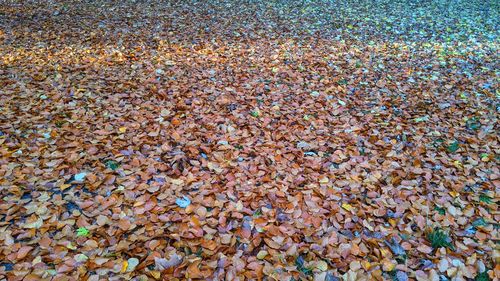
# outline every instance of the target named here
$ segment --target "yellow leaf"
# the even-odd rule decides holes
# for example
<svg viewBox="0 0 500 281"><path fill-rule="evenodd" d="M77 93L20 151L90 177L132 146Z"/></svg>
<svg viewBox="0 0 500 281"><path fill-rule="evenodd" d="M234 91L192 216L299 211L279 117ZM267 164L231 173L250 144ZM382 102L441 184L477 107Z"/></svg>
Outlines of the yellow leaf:
<svg viewBox="0 0 500 281"><path fill-rule="evenodd" d="M455 160L453 163L453 164L455 167L460 169L460 167L461 169L463 165L462 164L459 160Z"/></svg>
<svg viewBox="0 0 500 281"><path fill-rule="evenodd" d="M382 261L383 270L387 272L392 271L394 269L396 265L389 260L386 259Z"/></svg>
<svg viewBox="0 0 500 281"><path fill-rule="evenodd" d="M348 211L351 211L353 208L350 204L344 203L342 204L342 208L343 208Z"/></svg>
<svg viewBox="0 0 500 281"><path fill-rule="evenodd" d="M385 257L389 255L389 251L387 249L381 248L380 250L382 258L383 257Z"/></svg>
<svg viewBox="0 0 500 281"><path fill-rule="evenodd" d="M62 191L70 187L72 185L70 184L62 184L60 187L60 188Z"/></svg>
<svg viewBox="0 0 500 281"><path fill-rule="evenodd" d="M120 133L125 133L127 129L126 127L121 127L118 129Z"/></svg>
<svg viewBox="0 0 500 281"><path fill-rule="evenodd" d="M34 265L38 263L42 262L41 256L37 256L32 262L32 265Z"/></svg>
<svg viewBox="0 0 500 281"><path fill-rule="evenodd" d="M448 193L453 197L458 197L460 194L459 193L455 191L452 191Z"/></svg>
<svg viewBox="0 0 500 281"><path fill-rule="evenodd" d="M329 182L329 178L328 177L324 177L320 179L319 182L319 183L323 184L327 184Z"/></svg>
<svg viewBox="0 0 500 281"><path fill-rule="evenodd" d="M151 276L156 279L160 279L161 275L161 272L156 270L152 271L150 271Z"/></svg>
<svg viewBox="0 0 500 281"><path fill-rule="evenodd" d="M361 261L361 263L362 267L366 270L369 270L371 267L371 263L365 260Z"/></svg>
<svg viewBox="0 0 500 281"><path fill-rule="evenodd" d="M260 259L261 260L265 258L268 254L268 252L264 250L261 250L257 255L257 259Z"/></svg>
<svg viewBox="0 0 500 281"><path fill-rule="evenodd" d="M125 273L128 267L128 263L125 259L125 261L123 261L122 267L120 271L121 273Z"/></svg>
<svg viewBox="0 0 500 281"><path fill-rule="evenodd" d="M66 247L71 250L75 250L76 249L76 245L75 247L71 242L67 244Z"/></svg>
<svg viewBox="0 0 500 281"><path fill-rule="evenodd" d="M316 263L316 268L320 270L321 271L327 271L328 269L328 265L325 261L321 260Z"/></svg>
<svg viewBox="0 0 500 281"><path fill-rule="evenodd" d="M214 172L220 173L224 170L220 168L217 164L213 164L212 162L209 162L208 161L207 166L210 170L216 171Z"/></svg>
<svg viewBox="0 0 500 281"><path fill-rule="evenodd" d="M172 184L177 185L183 185L184 181L181 179L172 179L171 182Z"/></svg>

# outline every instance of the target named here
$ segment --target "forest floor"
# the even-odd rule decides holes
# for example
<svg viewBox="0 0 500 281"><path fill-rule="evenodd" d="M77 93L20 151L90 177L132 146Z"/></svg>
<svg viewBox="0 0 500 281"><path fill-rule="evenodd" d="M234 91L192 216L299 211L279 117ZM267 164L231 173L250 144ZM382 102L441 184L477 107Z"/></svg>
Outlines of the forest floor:
<svg viewBox="0 0 500 281"><path fill-rule="evenodd" d="M433 1L388 0L328 1L255 0L239 1L1 1L0 8L0 280L177 280L186 279L221 280L492 280L500 277L499 219L498 204L500 182L499 109L499 36L500 2L475 0Z"/></svg>

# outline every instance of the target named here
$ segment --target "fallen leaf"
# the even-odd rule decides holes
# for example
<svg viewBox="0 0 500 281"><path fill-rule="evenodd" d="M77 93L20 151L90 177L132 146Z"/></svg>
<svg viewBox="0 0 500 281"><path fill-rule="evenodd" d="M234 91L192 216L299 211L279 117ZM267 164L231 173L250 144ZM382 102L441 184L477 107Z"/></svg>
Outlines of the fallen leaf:
<svg viewBox="0 0 500 281"><path fill-rule="evenodd" d="M20 260L26 257L29 252L34 248L30 246L24 246L20 248L17 253L17 259Z"/></svg>
<svg viewBox="0 0 500 281"><path fill-rule="evenodd" d="M432 247L428 246L424 244L422 244L418 246L417 249L419 251L426 254L430 254L432 251L433 250Z"/></svg>
<svg viewBox="0 0 500 281"><path fill-rule="evenodd" d="M190 199L185 196L181 197L183 198L178 198L176 199L176 203L179 207L184 208L188 207L191 203Z"/></svg>
<svg viewBox="0 0 500 281"><path fill-rule="evenodd" d="M268 252L264 250L262 250L258 252L256 257L261 260L265 258L268 254Z"/></svg>
<svg viewBox="0 0 500 281"><path fill-rule="evenodd" d="M154 259L155 263L155 268L160 271L161 271L174 267L178 266L182 261L182 257L176 254L176 253L172 253L168 259L163 258L159 258L155 257Z"/></svg>
<svg viewBox="0 0 500 281"><path fill-rule="evenodd" d="M129 258L127 261L126 271L129 272L130 272L134 271L136 267L139 263L139 260L136 258Z"/></svg>
<svg viewBox="0 0 500 281"><path fill-rule="evenodd" d="M353 208L350 204L344 203L342 204L342 208L348 211L351 211Z"/></svg>
<svg viewBox="0 0 500 281"><path fill-rule="evenodd" d="M75 181L83 181L87 175L87 173L83 172L81 173L75 174L74 177Z"/></svg>

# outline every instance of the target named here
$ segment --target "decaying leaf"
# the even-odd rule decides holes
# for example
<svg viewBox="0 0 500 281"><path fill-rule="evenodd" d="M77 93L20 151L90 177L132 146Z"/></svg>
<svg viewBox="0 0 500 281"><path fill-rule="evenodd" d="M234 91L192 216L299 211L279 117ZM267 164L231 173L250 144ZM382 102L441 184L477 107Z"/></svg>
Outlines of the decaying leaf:
<svg viewBox="0 0 500 281"><path fill-rule="evenodd" d="M0 275L2 280L316 280L498 280L498 192L500 185L498 117L499 107L499 1L462 0L448 1L260 1L181 1L53 1L0 1Z"/></svg>

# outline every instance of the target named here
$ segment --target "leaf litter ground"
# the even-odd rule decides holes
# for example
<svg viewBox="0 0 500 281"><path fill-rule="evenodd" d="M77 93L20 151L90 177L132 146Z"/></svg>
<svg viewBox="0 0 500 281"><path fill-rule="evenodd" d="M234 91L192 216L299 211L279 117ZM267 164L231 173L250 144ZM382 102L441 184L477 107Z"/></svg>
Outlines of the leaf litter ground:
<svg viewBox="0 0 500 281"><path fill-rule="evenodd" d="M498 51L499 1L185 1L164 3L141 1L82 1L4 2L0 4L0 261L0 277L9 280L174 280L178 279L245 280L492 280L500 276L498 239L499 141L498 132Z"/></svg>

